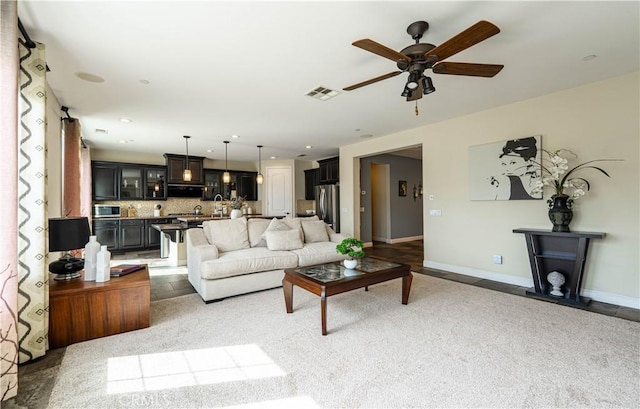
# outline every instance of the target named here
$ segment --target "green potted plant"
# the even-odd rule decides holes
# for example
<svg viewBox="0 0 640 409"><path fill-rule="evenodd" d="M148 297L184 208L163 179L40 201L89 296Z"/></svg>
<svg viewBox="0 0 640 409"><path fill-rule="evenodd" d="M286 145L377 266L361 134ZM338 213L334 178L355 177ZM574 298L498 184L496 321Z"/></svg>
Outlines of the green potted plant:
<svg viewBox="0 0 640 409"><path fill-rule="evenodd" d="M231 213L230 217L233 219L237 218L242 217L242 210L241 210L244 205L246 201L246 196L241 196L243 197L237 197L236 199L231 201L232 212Z"/></svg>
<svg viewBox="0 0 640 409"><path fill-rule="evenodd" d="M336 246L336 250L339 254L346 255L348 259L344 260L344 264L347 269L352 269L356 267L357 263L357 258L361 258L365 256L364 248L364 244L362 241L352 237L349 237L344 239Z"/></svg>

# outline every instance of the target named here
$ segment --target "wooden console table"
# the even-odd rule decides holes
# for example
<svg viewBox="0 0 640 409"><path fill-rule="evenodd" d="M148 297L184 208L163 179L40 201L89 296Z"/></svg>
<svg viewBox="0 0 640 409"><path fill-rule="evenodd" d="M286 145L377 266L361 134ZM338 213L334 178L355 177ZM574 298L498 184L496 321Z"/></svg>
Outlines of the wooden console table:
<svg viewBox="0 0 640 409"><path fill-rule="evenodd" d="M49 294L50 298L49 311L49 344L52 349L83 341L148 327L150 323L150 282L148 269L146 265L144 269L119 277L112 277L108 282L100 283L85 281L83 277L67 281L60 281L50 280Z"/></svg>
<svg viewBox="0 0 640 409"><path fill-rule="evenodd" d="M605 233L593 232L553 232L549 230L528 229L521 228L512 230L516 233L523 233L525 236L533 279L534 287L525 292L529 295L572 305L585 306L590 302L589 298L580 296L581 283L590 239L601 239L605 237ZM552 287L547 280L547 275L553 271L557 271L565 277L565 283L562 287L563 297L550 295Z"/></svg>

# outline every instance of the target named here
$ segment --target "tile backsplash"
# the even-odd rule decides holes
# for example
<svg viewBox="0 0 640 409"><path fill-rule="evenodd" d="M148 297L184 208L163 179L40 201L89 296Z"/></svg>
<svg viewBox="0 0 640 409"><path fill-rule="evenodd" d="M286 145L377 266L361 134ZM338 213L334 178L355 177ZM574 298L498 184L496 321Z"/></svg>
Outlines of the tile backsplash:
<svg viewBox="0 0 640 409"><path fill-rule="evenodd" d="M192 213L197 205L202 206L202 213L208 215L212 214L214 205L213 201L203 201L197 198L169 198L165 201L154 201L150 200L140 201L131 200L125 201L101 201L100 204L107 204L120 205L122 209L122 216L125 217L129 214L127 210L131 205L135 210L135 215L139 217L153 217L155 205L158 204L162 206L160 210L160 216L166 216L173 213ZM261 213L262 208L261 201L255 201L251 202L247 201L245 207L251 208L253 214ZM222 202L224 203L230 207L230 202Z"/></svg>

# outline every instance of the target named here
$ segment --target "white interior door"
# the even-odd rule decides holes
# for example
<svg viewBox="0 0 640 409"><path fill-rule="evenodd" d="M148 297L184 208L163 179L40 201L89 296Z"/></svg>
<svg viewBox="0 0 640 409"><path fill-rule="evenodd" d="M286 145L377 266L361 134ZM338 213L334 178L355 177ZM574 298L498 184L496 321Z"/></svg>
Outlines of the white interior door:
<svg viewBox="0 0 640 409"><path fill-rule="evenodd" d="M267 199L266 210L268 216L287 216L292 214L293 203L292 202L293 193L292 182L292 168L289 166L282 166L278 167L266 167L266 180L267 190L266 195Z"/></svg>
<svg viewBox="0 0 640 409"><path fill-rule="evenodd" d="M371 171L372 208L372 239L375 241L390 242L390 169L388 164L371 164Z"/></svg>

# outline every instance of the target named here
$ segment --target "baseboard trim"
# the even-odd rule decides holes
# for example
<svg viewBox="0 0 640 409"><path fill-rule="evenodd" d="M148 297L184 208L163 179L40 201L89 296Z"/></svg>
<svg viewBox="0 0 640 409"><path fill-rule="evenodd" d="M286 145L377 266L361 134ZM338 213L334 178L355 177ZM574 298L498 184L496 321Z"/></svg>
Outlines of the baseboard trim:
<svg viewBox="0 0 640 409"><path fill-rule="evenodd" d="M427 268L431 268L469 276L525 287L533 287L533 282L532 278L525 278L466 267L440 263L428 260L423 260L423 266ZM581 295L588 297L596 301L637 309L640 309L640 298L631 297L595 290L583 289Z"/></svg>
<svg viewBox="0 0 640 409"><path fill-rule="evenodd" d="M390 239L388 242L389 244L393 244L405 242L420 240L423 240L424 235L420 235L418 236L413 236L397 238Z"/></svg>

